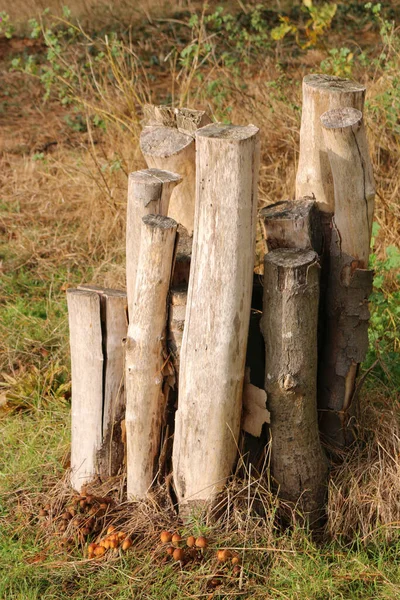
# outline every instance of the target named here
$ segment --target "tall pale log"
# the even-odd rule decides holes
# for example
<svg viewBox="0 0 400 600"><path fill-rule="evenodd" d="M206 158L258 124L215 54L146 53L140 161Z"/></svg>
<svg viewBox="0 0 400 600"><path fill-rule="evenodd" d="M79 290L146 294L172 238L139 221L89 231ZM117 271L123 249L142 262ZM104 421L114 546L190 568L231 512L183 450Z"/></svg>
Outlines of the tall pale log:
<svg viewBox="0 0 400 600"><path fill-rule="evenodd" d="M100 296L96 291L68 289L67 294L69 321L72 380L71 471L71 485L75 490L80 491L82 487L98 475L98 453L102 448L103 375L104 359L103 355L100 307Z"/></svg>
<svg viewBox="0 0 400 600"><path fill-rule="evenodd" d="M154 214L167 215L172 192L176 185L181 182L181 177L175 173L154 168L131 173L128 182L128 197L126 231L126 269L128 310L130 321L136 280L136 274L139 254L142 219L145 215Z"/></svg>
<svg viewBox="0 0 400 600"><path fill-rule="evenodd" d="M168 215L186 228L190 236L193 233L195 198L195 141L194 136L197 129L209 123L209 119L205 112L186 109L174 109L163 107L157 107L147 106L145 114L147 125L143 130L140 139L141 150L148 166L174 171L182 176L184 182L172 193Z"/></svg>
<svg viewBox="0 0 400 600"><path fill-rule="evenodd" d="M296 198L314 195L321 212L334 213L334 190L330 166L320 121L321 115L325 112L337 108L352 107L362 111L364 104L366 88L362 85L344 78L318 74L304 76L303 83L303 102L300 135L300 150L298 167L296 179Z"/></svg>
<svg viewBox="0 0 400 600"><path fill-rule="evenodd" d="M302 510L316 518L320 515L326 498L327 462L320 444L318 428L316 395L317 381L317 335L319 288L319 267L317 254L312 250L278 249L266 254L264 266L264 303L261 327L265 342L265 356L266 366L265 389L267 393L267 406L270 412L270 424L272 440L271 459L271 470L282 498L300 504Z"/></svg>
<svg viewBox="0 0 400 600"><path fill-rule="evenodd" d="M269 251L279 248L288 248L311 249L315 250L319 255L322 250L322 232L319 213L315 200L308 198L302 198L298 200L277 202L262 209L259 214L263 226L267 249Z"/></svg>
<svg viewBox="0 0 400 600"><path fill-rule="evenodd" d="M355 109L348 108L330 111L322 115L321 121L332 172L335 192L335 204L330 251L330 270L325 304L326 308L326 333L320 365L319 382L319 403L321 414L321 429L329 441L336 446L343 446L353 441L356 407L353 402L358 364L364 360L368 349L368 298L372 290L372 272L368 270L369 249L374 207L374 182L365 131L361 112Z"/></svg>
<svg viewBox="0 0 400 600"><path fill-rule="evenodd" d="M127 443L127 492L129 498L144 499L155 477L155 463L159 450L164 402L162 394L163 375L162 371L165 358L165 331L167 315L167 298L170 282L177 223L170 218L157 215L149 215L143 218L139 258L134 298L126 343L126 416L125 420Z"/></svg>
<svg viewBox="0 0 400 600"><path fill-rule="evenodd" d="M213 503L230 474L236 458L242 403L242 393L252 290L256 218L259 153L259 130L255 126L209 125L198 131L196 136L197 156L196 219L184 334L180 360L179 399L173 449L173 468L175 485L181 509L186 510L198 503L203 506Z"/></svg>

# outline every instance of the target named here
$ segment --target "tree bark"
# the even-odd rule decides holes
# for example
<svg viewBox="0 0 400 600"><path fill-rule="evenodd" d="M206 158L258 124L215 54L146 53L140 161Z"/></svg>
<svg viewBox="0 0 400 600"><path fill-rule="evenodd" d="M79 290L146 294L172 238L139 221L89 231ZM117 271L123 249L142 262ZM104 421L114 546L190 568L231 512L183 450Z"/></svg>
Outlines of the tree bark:
<svg viewBox="0 0 400 600"><path fill-rule="evenodd" d="M172 194L168 214L172 218L185 227L191 237L193 233L195 197L195 133L197 129L209 123L210 119L204 112L187 109L173 109L169 107L160 107L148 105L145 111L145 120L147 124L143 129L140 139L140 146L144 157L148 166L170 170L178 173L183 177L183 182Z"/></svg>
<svg viewBox="0 0 400 600"><path fill-rule="evenodd" d="M335 194L335 212L332 224L332 236L330 250L330 268L326 298L326 332L323 352L320 363L319 388L319 404L321 412L321 430L332 445L342 447L354 439L353 431L355 423L356 406L352 402L359 363L364 360L368 349L368 298L372 290L372 272L367 270L374 208L374 182L364 125L361 112L355 109L348 108L330 111L322 115L321 120L333 178Z"/></svg>
<svg viewBox="0 0 400 600"><path fill-rule="evenodd" d="M128 311L130 322L132 315L132 309L136 278L137 267L140 248L140 242L142 219L146 214L156 214L167 216L171 194L176 185L181 182L181 177L175 173L158 169L148 169L131 173L128 182L128 197L126 231L126 268Z"/></svg>
<svg viewBox="0 0 400 600"><path fill-rule="evenodd" d="M267 406L270 412L270 425L272 438L271 461L271 470L282 498L300 505L302 510L313 518L320 516L326 498L327 462L320 444L318 428L316 396L317 376L317 334L319 287L319 267L317 254L313 250L278 249L266 254L264 268L264 304L261 328L265 340L266 368L265 389L267 393Z"/></svg>
<svg viewBox="0 0 400 600"><path fill-rule="evenodd" d="M334 189L330 166L320 121L320 117L324 112L334 109L346 107L352 107L362 111L364 104L366 88L362 85L346 79L322 74L313 74L303 78L303 103L300 136L300 147L299 160L296 181L296 197L314 196L320 210L330 214L334 213Z"/></svg>
<svg viewBox="0 0 400 600"><path fill-rule="evenodd" d="M308 198L301 198L300 200L279 202L268 206L262 209L259 214L263 226L266 243L266 249L269 251L279 248L288 248L311 249L315 250L320 255L322 251L322 232L319 213L315 200Z"/></svg>
<svg viewBox="0 0 400 600"><path fill-rule="evenodd" d="M197 173L196 218L185 325L180 363L179 398L173 450L174 481L181 510L196 504L212 504L223 487L232 470L236 456L240 424L243 382L252 290L256 217L259 150L259 131L255 126L208 125L197 132Z"/></svg>
<svg viewBox="0 0 400 600"><path fill-rule="evenodd" d="M164 411L164 400L162 396L163 366L165 359L165 332L167 313L167 298L170 282L177 223L170 218L157 215L149 215L143 218L139 258L134 298L126 345L126 387L127 487L128 498L144 499L155 477L155 463L159 450L161 431L161 424Z"/></svg>
<svg viewBox="0 0 400 600"><path fill-rule="evenodd" d="M103 352L99 294L94 291L67 289L67 295L70 337L72 392L71 423L71 486L80 493L83 486L98 476L98 454L102 446L103 376L104 359Z"/></svg>

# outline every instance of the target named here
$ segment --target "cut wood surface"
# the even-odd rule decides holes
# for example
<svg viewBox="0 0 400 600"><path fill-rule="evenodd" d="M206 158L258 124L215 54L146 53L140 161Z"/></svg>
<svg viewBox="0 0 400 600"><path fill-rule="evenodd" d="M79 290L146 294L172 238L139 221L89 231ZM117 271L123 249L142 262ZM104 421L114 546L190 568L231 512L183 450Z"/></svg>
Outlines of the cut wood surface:
<svg viewBox="0 0 400 600"><path fill-rule="evenodd" d="M267 393L267 407L270 412L270 424L272 441L271 456L271 470L282 498L299 504L303 510L317 518L321 514L326 496L327 462L320 444L318 428L316 391L317 387L317 334L319 287L319 267L317 254L312 250L278 249L266 254L264 269L264 304L261 328L265 342L265 358L266 364L265 389Z"/></svg>
<svg viewBox="0 0 400 600"><path fill-rule="evenodd" d="M319 255L322 250L322 232L319 213L315 200L308 198L303 198L293 201L284 201L272 204L262 209L259 214L263 226L267 249L269 251L279 248L288 248L311 249L315 250Z"/></svg>
<svg viewBox="0 0 400 600"><path fill-rule="evenodd" d="M155 477L155 465L160 446L161 424L164 411L164 400L162 395L163 369L165 358L165 333L167 314L167 299L170 282L177 223L172 219L158 215L149 215L143 218L139 258L134 295L126 345L126 416L125 420L127 443L127 491L129 499L144 499Z"/></svg>
<svg viewBox="0 0 400 600"><path fill-rule="evenodd" d="M190 236L193 233L195 198L195 141L194 136L197 129L209 123L210 119L205 112L188 109L173 109L169 107L162 107L147 105L145 112L145 125L140 138L140 145L142 153L148 166L169 170L179 173L183 179L182 184L172 193L168 215L186 228Z"/></svg>
<svg viewBox="0 0 400 600"><path fill-rule="evenodd" d="M178 174L163 170L150 168L146 170L137 171L130 174L128 182L128 197L126 231L126 270L128 311L130 320L131 315L140 245L140 241L142 222L142 217L149 214L158 214L167 216L171 194L174 187L181 182L181 178Z"/></svg>
<svg viewBox="0 0 400 600"><path fill-rule="evenodd" d="M175 485L181 509L185 510L194 504L212 503L223 488L232 470L236 456L240 424L247 337L249 324L253 275L259 153L259 130L255 126L209 125L198 131L196 136L197 154L196 219L184 334L180 361L179 398L173 449L173 468Z"/></svg>
<svg viewBox="0 0 400 600"><path fill-rule="evenodd" d="M300 147L299 160L296 181L296 198L314 195L320 210L329 213L334 213L334 192L332 175L320 121L320 117L324 112L338 108L351 107L363 111L366 88L361 84L343 78L319 74L304 76L303 83L303 100L300 136Z"/></svg>
<svg viewBox="0 0 400 600"><path fill-rule="evenodd" d="M353 402L358 366L365 358L368 348L368 298L372 290L372 272L368 271L369 248L373 217L375 188L364 125L361 112L351 108L328 111L321 116L325 143L328 152L333 178L335 194L335 208L330 249L330 269L325 303L326 309L326 332L320 364L319 387L319 404L321 415L321 429L330 443L336 446L344 446L354 440L356 406Z"/></svg>
<svg viewBox="0 0 400 600"><path fill-rule="evenodd" d="M98 466L97 457L102 445L103 377L104 359L103 355L100 307L100 296L96 291L68 289L67 294L70 338L72 393L71 422L71 486L80 493L83 486L98 476Z"/></svg>

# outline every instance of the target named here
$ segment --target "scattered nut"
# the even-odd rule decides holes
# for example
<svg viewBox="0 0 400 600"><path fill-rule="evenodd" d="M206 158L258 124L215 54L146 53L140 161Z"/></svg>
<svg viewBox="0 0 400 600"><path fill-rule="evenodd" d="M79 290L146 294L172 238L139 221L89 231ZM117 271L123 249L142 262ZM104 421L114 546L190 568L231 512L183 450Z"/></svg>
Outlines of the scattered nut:
<svg viewBox="0 0 400 600"><path fill-rule="evenodd" d="M231 559L232 554L229 550L223 549L217 551L217 558L218 562L224 563Z"/></svg>
<svg viewBox="0 0 400 600"><path fill-rule="evenodd" d="M173 545L178 546L182 539L180 535L178 533L174 533L172 536L171 540Z"/></svg>
<svg viewBox="0 0 400 600"><path fill-rule="evenodd" d="M172 538L172 534L168 531L162 531L160 535L160 539L162 543L167 543L171 542Z"/></svg>
<svg viewBox="0 0 400 600"><path fill-rule="evenodd" d="M129 549L132 545L133 543L131 539L132 538L126 537L128 538L125 538L122 544L122 550L125 551Z"/></svg>
<svg viewBox="0 0 400 600"><path fill-rule="evenodd" d="M184 558L184 552L182 548L176 548L173 553L173 559L176 561L182 562Z"/></svg>

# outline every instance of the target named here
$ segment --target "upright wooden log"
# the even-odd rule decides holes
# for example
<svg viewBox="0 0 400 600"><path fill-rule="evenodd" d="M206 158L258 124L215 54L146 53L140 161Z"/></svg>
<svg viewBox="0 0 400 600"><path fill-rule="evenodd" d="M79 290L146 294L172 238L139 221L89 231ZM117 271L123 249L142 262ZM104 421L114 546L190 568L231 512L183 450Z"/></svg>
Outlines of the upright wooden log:
<svg viewBox="0 0 400 600"><path fill-rule="evenodd" d="M262 209L259 214L263 226L267 250L270 251L279 248L288 248L311 249L315 250L319 255L322 250L322 232L319 213L315 200L306 197L298 200L277 202Z"/></svg>
<svg viewBox="0 0 400 600"><path fill-rule="evenodd" d="M197 129L209 123L211 119L202 111L186 109L172 109L167 107L147 106L145 112L146 125L143 130L140 139L140 146L144 157L148 166L172 171L180 174L183 178L183 183L172 193L168 214L172 218L185 227L191 237L193 233L195 198L195 141L194 136Z"/></svg>
<svg viewBox="0 0 400 600"><path fill-rule="evenodd" d="M364 103L366 90L365 86L343 78L319 74L312 74L303 78L303 102L300 135L300 150L298 167L296 179L296 197L314 196L321 211L330 214L334 213L334 192L331 171L320 120L321 115L325 112L334 109L345 107L352 107L362 111Z"/></svg>
<svg viewBox="0 0 400 600"><path fill-rule="evenodd" d="M176 185L181 182L181 178L178 174L154 168L131 173L128 182L128 193L126 235L126 268L128 311L130 321L132 309L136 278L136 274L139 254L142 219L145 215L154 214L167 215L172 192Z"/></svg>
<svg viewBox="0 0 400 600"><path fill-rule="evenodd" d="M159 450L161 430L161 422L164 409L164 403L162 395L163 369L165 358L165 332L167 313L167 298L170 282L177 223L170 218L157 215L149 215L143 218L135 291L126 344L126 392L127 396L126 411L127 463L127 488L128 498L144 499L155 477L155 463Z"/></svg>
<svg viewBox="0 0 400 600"><path fill-rule="evenodd" d="M124 365L123 341L127 332L127 306L126 293L120 290L110 289L93 285L81 284L77 290L68 290L68 300L71 325L71 359L74 366L72 380L74 389L72 397L72 431L79 431L79 435L72 435L72 453L74 457L80 454L81 438L84 434L86 443L93 446L95 455L91 478L98 476L102 479L118 474L124 462L125 448L122 430L125 412ZM85 429L85 420L81 418L81 410L85 411L86 400L83 395L82 406L78 403L80 395L79 390L82 379L81 375L75 376L76 369L85 369L86 359L80 356L80 347L73 344L74 314L77 310L76 306L86 306L88 296L80 291L98 294L100 302L100 312L95 311L96 327L101 326L101 347L103 359L102 374L102 385L98 389L96 397L89 395L92 407L96 406L96 419L101 418L97 425L90 425ZM87 327L91 335L92 329L90 319L84 326L84 332ZM75 457L71 463L75 471Z"/></svg>
<svg viewBox="0 0 400 600"><path fill-rule="evenodd" d="M261 328L265 342L266 377L265 382L272 440L271 459L271 470L282 498L300 504L303 511L315 517L320 516L326 498L327 462L320 444L318 428L316 395L317 381L317 333L319 290L319 267L317 254L312 250L278 249L266 254L264 266L264 304Z"/></svg>
<svg viewBox="0 0 400 600"><path fill-rule="evenodd" d="M348 108L329 111L321 116L324 137L333 177L335 196L335 209L330 250L330 269L326 299L326 333L320 365L319 388L319 402L321 413L321 430L334 446L344 446L352 441L354 420L356 408L352 402L359 363L364 360L368 349L368 298L372 288L372 272L367 270L374 205L374 182L364 125L361 112L355 109Z"/></svg>
<svg viewBox="0 0 400 600"><path fill-rule="evenodd" d="M71 484L74 489L79 491L98 474L98 466L97 457L102 445L103 377L104 358L103 353L100 308L100 296L96 291L68 289L67 295L70 337L72 393L71 456Z"/></svg>
<svg viewBox="0 0 400 600"><path fill-rule="evenodd" d="M127 312L127 300L126 293L122 291L106 288L101 296L103 330L104 372L102 439L102 446L99 456L99 472L102 479L118 474L123 465L126 451L124 440L123 423L125 417L126 399L124 379L125 367L123 340L126 338L128 325Z"/></svg>
<svg viewBox="0 0 400 600"><path fill-rule="evenodd" d="M179 398L173 449L173 468L175 485L181 509L188 510L198 503L203 507L214 501L231 473L237 453L237 443L239 435L247 337L249 324L253 274L259 152L259 130L255 126L209 125L198 131L196 136L197 154L196 218L185 325L180 363Z"/></svg>

